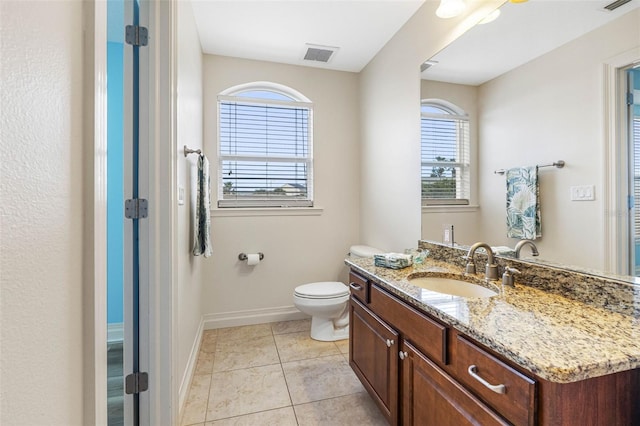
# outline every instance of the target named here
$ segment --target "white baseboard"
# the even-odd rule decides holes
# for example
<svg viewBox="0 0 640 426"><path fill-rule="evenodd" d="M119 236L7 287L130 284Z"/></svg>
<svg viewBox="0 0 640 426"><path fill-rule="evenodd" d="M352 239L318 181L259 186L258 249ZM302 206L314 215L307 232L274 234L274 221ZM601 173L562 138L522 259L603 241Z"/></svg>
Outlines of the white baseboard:
<svg viewBox="0 0 640 426"><path fill-rule="evenodd" d="M184 406L186 401L196 366L201 344L204 326L204 321L201 319L192 347L189 357L187 365L183 374L179 390L178 418L181 420Z"/></svg>
<svg viewBox="0 0 640 426"><path fill-rule="evenodd" d="M124 327L123 323L108 323L107 326L107 343L122 341L124 340Z"/></svg>
<svg viewBox="0 0 640 426"><path fill-rule="evenodd" d="M229 312L204 315L204 329L213 329L265 323L283 321L296 320L309 318L309 316L301 312L294 306L286 306L282 307Z"/></svg>

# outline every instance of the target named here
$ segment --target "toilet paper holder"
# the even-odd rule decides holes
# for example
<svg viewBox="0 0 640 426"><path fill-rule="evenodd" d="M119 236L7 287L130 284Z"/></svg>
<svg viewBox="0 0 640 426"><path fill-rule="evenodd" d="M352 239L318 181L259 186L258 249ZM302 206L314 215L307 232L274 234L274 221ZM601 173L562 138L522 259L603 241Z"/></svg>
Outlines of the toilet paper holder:
<svg viewBox="0 0 640 426"><path fill-rule="evenodd" d="M245 253L241 253L238 255L238 259L241 261L244 261L248 259L247 254ZM264 258L264 254L261 252L258 253L260 261L262 261Z"/></svg>

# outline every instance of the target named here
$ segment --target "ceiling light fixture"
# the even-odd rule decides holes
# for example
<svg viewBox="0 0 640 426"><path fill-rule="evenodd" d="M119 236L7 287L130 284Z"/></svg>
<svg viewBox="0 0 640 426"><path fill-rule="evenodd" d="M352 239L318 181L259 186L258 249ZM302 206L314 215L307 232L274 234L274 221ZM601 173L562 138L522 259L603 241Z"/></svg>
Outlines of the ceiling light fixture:
<svg viewBox="0 0 640 426"><path fill-rule="evenodd" d="M509 2L514 3L523 3L529 1L527 0L509 0Z"/></svg>
<svg viewBox="0 0 640 426"><path fill-rule="evenodd" d="M456 17L462 13L466 7L466 6L463 0L441 0L440 4L436 12L437 16L444 19Z"/></svg>

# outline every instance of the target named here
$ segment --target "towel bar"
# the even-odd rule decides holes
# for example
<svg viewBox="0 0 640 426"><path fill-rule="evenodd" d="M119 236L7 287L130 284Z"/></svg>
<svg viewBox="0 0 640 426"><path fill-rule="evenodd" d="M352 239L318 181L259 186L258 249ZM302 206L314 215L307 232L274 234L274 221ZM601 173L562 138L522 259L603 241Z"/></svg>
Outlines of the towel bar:
<svg viewBox="0 0 640 426"><path fill-rule="evenodd" d="M199 149L194 150L189 148L185 145L184 146L184 155L186 158L188 154L197 153L195 154L202 155L202 151Z"/></svg>
<svg viewBox="0 0 640 426"><path fill-rule="evenodd" d="M554 162L551 164L537 165L538 168L555 166L557 168L563 168L565 165L565 161L561 160L557 160L559 161ZM503 175L507 172L506 171L505 169L498 169L500 170L495 170L494 173L497 174Z"/></svg>

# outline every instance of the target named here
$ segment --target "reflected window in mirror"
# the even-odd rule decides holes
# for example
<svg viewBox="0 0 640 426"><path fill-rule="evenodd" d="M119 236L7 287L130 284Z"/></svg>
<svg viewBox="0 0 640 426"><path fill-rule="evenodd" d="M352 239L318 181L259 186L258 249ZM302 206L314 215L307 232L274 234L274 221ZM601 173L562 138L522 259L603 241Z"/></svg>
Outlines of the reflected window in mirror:
<svg viewBox="0 0 640 426"><path fill-rule="evenodd" d="M469 119L466 112L452 103L439 99L428 99L422 101L421 110L421 173L422 205L468 205L470 197L470 152Z"/></svg>

